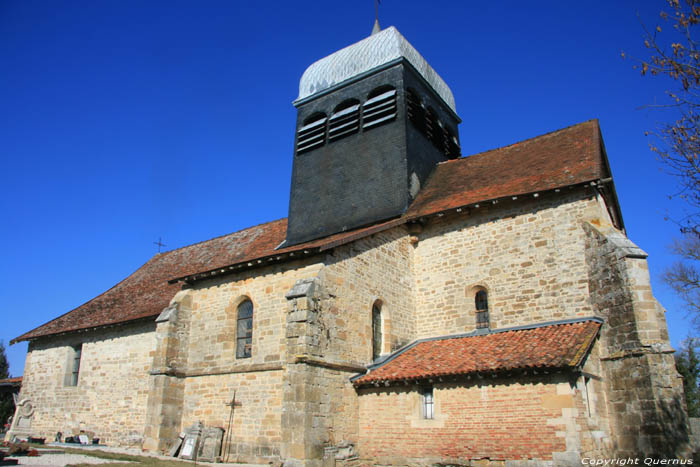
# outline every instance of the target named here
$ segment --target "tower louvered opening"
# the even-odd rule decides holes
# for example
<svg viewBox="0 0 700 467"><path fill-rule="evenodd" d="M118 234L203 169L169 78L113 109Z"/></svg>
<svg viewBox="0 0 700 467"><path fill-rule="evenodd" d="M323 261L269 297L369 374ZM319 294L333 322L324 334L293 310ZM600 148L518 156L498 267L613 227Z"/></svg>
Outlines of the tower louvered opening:
<svg viewBox="0 0 700 467"><path fill-rule="evenodd" d="M357 99L345 101L337 106L333 114L328 120L328 140L333 141L358 132L359 128L360 112L359 114L360 104Z"/></svg>
<svg viewBox="0 0 700 467"><path fill-rule="evenodd" d="M397 95L395 87L385 86L372 91L368 96L368 98L363 107L362 124L363 129L367 129L375 127L394 120L397 114Z"/></svg>
<svg viewBox="0 0 700 467"><path fill-rule="evenodd" d="M443 135L442 128L441 124L437 117L435 112L432 108L428 108L426 114L426 135L433 144L437 148L442 150L442 139Z"/></svg>
<svg viewBox="0 0 700 467"><path fill-rule="evenodd" d="M326 133L326 129L327 115L320 113L313 115L304 121L304 125L298 129L296 153L300 154L321 146L325 143Z"/></svg>
<svg viewBox="0 0 700 467"><path fill-rule="evenodd" d="M461 149L458 140L456 136L449 128L445 128L445 136L446 140L445 147L445 155L449 158L457 158L461 156Z"/></svg>
<svg viewBox="0 0 700 467"><path fill-rule="evenodd" d="M418 129L423 133L425 130L425 109L421 99L413 89L407 89L406 96L407 112L408 120Z"/></svg>

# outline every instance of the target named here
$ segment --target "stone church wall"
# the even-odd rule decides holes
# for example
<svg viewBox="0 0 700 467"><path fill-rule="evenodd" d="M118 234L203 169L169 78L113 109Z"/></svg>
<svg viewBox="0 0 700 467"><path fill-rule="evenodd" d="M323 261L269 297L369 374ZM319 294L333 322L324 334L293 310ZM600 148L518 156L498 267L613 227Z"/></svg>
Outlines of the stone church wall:
<svg viewBox="0 0 700 467"><path fill-rule="evenodd" d="M337 358L365 365L372 362L372 306L378 302L381 307L383 336L382 353L388 354L415 339L415 318L412 286L413 282L412 248L405 228L398 227L357 241L351 244L335 249L326 259L326 265L320 277L325 291L335 297L325 307L341 321L330 327L343 334L330 336L334 346L328 349Z"/></svg>
<svg viewBox="0 0 700 467"><path fill-rule="evenodd" d="M325 256L324 267L315 279L314 292L307 296L291 299L288 304L287 347L291 362L287 367L287 379L284 395L285 414L283 418L283 457L294 465L319 466L326 447L335 446L345 441L358 443L357 395L349 380L351 376L364 371L366 365L372 361L372 306L378 302L382 308L383 352L388 353L411 340L414 332L413 309L411 286L411 249L406 231L402 226L357 241L351 244L336 248Z"/></svg>
<svg viewBox="0 0 700 467"><path fill-rule="evenodd" d="M606 323L601 332L601 372L606 389L613 447L618 456L662 456L671 457L687 454L689 449L689 430L681 379L676 371L672 349L669 344L664 310L652 295L646 254L628 239L609 229L586 225L586 255L591 301L597 313L605 318Z"/></svg>
<svg viewBox="0 0 700 467"><path fill-rule="evenodd" d="M435 415L433 420L422 418L420 386L401 386L385 388L359 389L360 437L359 451L362 459L371 465L429 465L434 463L468 465L474 460L489 459L493 461L533 459L543 461L554 461L554 465L564 465L585 448L580 441L580 433L585 427L582 393L574 388L571 374L545 375L479 379L475 377L452 383L434 384Z"/></svg>
<svg viewBox="0 0 700 467"><path fill-rule="evenodd" d="M607 216L591 189L578 189L555 194L543 195L531 201L522 200L474 209L468 214L453 214L431 221L421 233L415 251L417 338L474 331L476 325L474 296L481 287L487 291L491 328L500 328L594 315L588 296L587 268L585 260L585 235L581 225L584 220L596 219L600 222L607 222Z"/></svg>
<svg viewBox="0 0 700 467"><path fill-rule="evenodd" d="M285 333L287 309L286 294L297 281L315 277L321 266L317 258L263 268L200 283L179 293L172 301L177 310L170 323L159 323L158 332L164 335L155 360L171 372L164 376L154 375L154 388L165 388L153 394L147 447L151 449L166 449L175 439L162 439L173 434L158 427L171 424L178 426L180 431L198 421L206 425L227 429L232 409L227 405L236 395L230 434L226 438L231 444L223 450L230 451L229 461L258 462L280 457L282 396L287 358ZM238 304L249 298L254 305L253 320L252 353L250 358L236 358L236 330ZM177 349L168 351L166 335L177 336ZM168 401L178 400L178 407L168 407ZM169 378L170 384L158 383L158 378Z"/></svg>
<svg viewBox="0 0 700 467"><path fill-rule="evenodd" d="M155 345L154 322L119 326L106 330L99 330L42 339L30 343L25 366L21 397L30 399L36 408L31 423L31 431L34 436L40 436L52 441L59 430L65 436L76 434L81 430L91 432L103 442L112 445L127 445L140 446L144 429L149 377ZM72 346L83 343L78 386L66 386L66 374L71 371Z"/></svg>

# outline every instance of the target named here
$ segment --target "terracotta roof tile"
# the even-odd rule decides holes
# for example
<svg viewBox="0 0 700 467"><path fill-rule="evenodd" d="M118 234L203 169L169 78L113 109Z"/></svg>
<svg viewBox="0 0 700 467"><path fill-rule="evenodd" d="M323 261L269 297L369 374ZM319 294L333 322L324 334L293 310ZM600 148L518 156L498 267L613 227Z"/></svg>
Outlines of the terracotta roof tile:
<svg viewBox="0 0 700 467"><path fill-rule="evenodd" d="M23 377L16 377L12 378L0 379L0 385L6 386L9 385L18 385L22 383Z"/></svg>
<svg viewBox="0 0 700 467"><path fill-rule="evenodd" d="M501 148L438 164L406 214L410 217L422 216L483 201L553 189L609 177L606 172L598 120L592 120Z"/></svg>
<svg viewBox="0 0 700 467"><path fill-rule="evenodd" d="M363 376L353 381L356 386L408 380L419 380L438 377L494 372L510 370L558 368L574 368L582 363L601 326L599 320L591 320L562 324L558 324L501 332L478 336L433 339L421 341L389 358L386 362Z"/></svg>
<svg viewBox="0 0 700 467"><path fill-rule="evenodd" d="M201 278L211 277L210 272L234 265L305 250L322 251L404 223L413 219L448 209L499 197L546 190L604 177L604 165L598 123L593 120L509 146L464 158L439 164L407 212L401 217L301 244L275 250L285 238L287 221L283 219L263 224L155 256L131 275L104 293L75 309L43 325L12 340L11 343L43 336L120 323L157 316L180 288L176 281L197 275Z"/></svg>
<svg viewBox="0 0 700 467"><path fill-rule="evenodd" d="M181 286L168 283L169 279L219 267L224 264L230 264L248 261L273 252L286 236L286 219L281 219L178 249L156 255L128 277L102 294L73 310L47 323L12 340L12 343L43 336L120 323L157 316L169 303Z"/></svg>

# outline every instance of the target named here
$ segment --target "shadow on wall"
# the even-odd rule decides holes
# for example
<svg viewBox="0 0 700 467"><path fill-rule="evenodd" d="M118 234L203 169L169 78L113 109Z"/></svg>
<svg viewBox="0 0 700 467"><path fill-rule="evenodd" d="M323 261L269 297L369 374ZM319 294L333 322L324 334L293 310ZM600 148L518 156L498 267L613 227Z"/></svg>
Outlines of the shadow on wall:
<svg viewBox="0 0 700 467"><path fill-rule="evenodd" d="M659 401L643 401L642 404L656 404L658 417L655 423L648 423L642 431L642 437L648 437L652 447L650 452L645 452L645 457L672 458L680 456L692 456L694 448L690 443L690 431L684 402L680 395L670 399L663 399Z"/></svg>

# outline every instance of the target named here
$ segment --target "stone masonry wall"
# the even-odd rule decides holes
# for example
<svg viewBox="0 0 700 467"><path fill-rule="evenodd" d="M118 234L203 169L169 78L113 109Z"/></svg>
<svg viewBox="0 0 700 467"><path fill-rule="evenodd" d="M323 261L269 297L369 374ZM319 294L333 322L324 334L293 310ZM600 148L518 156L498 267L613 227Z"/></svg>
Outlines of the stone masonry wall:
<svg viewBox="0 0 700 467"><path fill-rule="evenodd" d="M491 329L593 315L593 309L588 299L587 268L585 258L585 235L581 226L584 221L608 222L608 217L592 189L562 190L561 193L474 209L470 213L448 215L429 222L421 234L415 249L415 277L417 332L418 338L474 331L475 327L475 293L480 288L487 290Z"/></svg>
<svg viewBox="0 0 700 467"><path fill-rule="evenodd" d="M324 304L324 314L334 316L336 320L331 326L331 343L324 351L327 356L363 365L372 363L372 306L378 301L381 305L383 338L382 353L387 354L414 340L416 335L416 322L412 287L413 283L412 250L409 237L404 226L379 233L334 250L325 260L325 267L320 276L323 290L333 298Z"/></svg>
<svg viewBox="0 0 700 467"><path fill-rule="evenodd" d="M575 388L569 374L519 376L516 383L513 378L474 378L452 383L434 384L435 417L431 421L422 417L420 386L360 389L360 457L371 465L428 465L439 462L443 464L471 465L471 461L486 459L493 461L533 459L543 461L545 465L568 465L567 461L577 462L580 449L591 448L581 444L579 435L584 426L582 393Z"/></svg>
<svg viewBox="0 0 700 467"><path fill-rule="evenodd" d="M30 343L25 366L21 397L31 399L35 408L31 428L31 434L53 440L56 433L60 431L66 436L76 434L81 430L91 432L103 442L112 445L127 445L140 446L145 422L145 411L148 395L149 372L155 347L154 322L119 326L106 330L79 333L37 340ZM72 352L71 347L83 343L78 386L65 386L65 375L72 370L70 359Z"/></svg>
<svg viewBox="0 0 700 467"><path fill-rule="evenodd" d="M652 294L645 253L624 236L613 230L586 225L585 230L587 237L586 261L589 268L591 300L597 313L605 317L607 326L603 327L601 335L601 359L612 432L613 448L617 456L663 456L670 457L687 454L689 447L689 431L681 380L675 368L672 349L669 344L664 311Z"/></svg>
<svg viewBox="0 0 700 467"><path fill-rule="evenodd" d="M229 461L252 462L264 462L279 458L281 441L282 396L287 355L285 334L287 305L285 295L297 281L315 277L321 266L316 258L248 271L201 283L178 294L173 301L173 306L177 306L177 315L173 317L174 323L187 323L187 334L178 338L179 346L187 352L173 352L172 360L163 365L171 370L168 378L180 381L170 389L175 395L182 384L182 404L177 413L180 431L200 420L206 425L227 429L231 409L227 405L235 395L237 405L234 409L229 450ZM246 299L250 299L254 305L253 320L252 353L251 358L236 358L236 345L237 306ZM160 449L168 444L161 441ZM167 391L162 401L168 400ZM165 346L159 352L168 352Z"/></svg>
<svg viewBox="0 0 700 467"><path fill-rule="evenodd" d="M288 305L287 344L289 357L284 399L285 413L283 417L284 455L290 465L320 466L325 448L345 441L358 443L357 395L348 378L363 371L372 359L372 305L380 302L382 311L383 353L388 353L411 340L414 334L414 323L411 287L411 249L405 229L401 227L376 234L348 245L336 248L326 256L323 268L313 283L301 284L299 290L306 290L303 295L291 297Z"/></svg>

